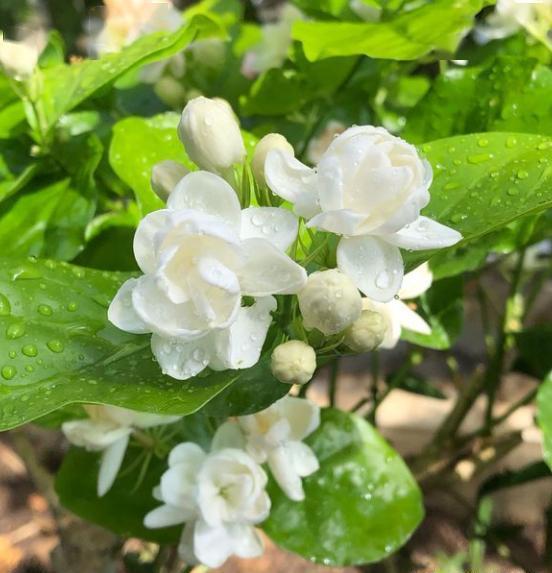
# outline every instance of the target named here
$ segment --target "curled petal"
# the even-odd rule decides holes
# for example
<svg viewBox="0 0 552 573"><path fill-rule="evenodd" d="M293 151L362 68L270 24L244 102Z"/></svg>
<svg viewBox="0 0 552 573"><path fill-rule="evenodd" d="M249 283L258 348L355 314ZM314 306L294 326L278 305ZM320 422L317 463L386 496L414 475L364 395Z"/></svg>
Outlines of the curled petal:
<svg viewBox="0 0 552 573"><path fill-rule="evenodd" d="M240 206L238 198L232 187L223 179L217 175L204 171L195 171L182 178L168 198L167 207L172 210L196 210L214 216L223 220L238 232L240 224Z"/></svg>
<svg viewBox="0 0 552 573"><path fill-rule="evenodd" d="M129 434L123 436L118 440L105 449L102 455L97 485L97 491L99 498L107 493L113 484L119 471L123 461L128 444L129 438Z"/></svg>
<svg viewBox="0 0 552 573"><path fill-rule="evenodd" d="M136 261L142 272L149 273L155 270L157 262L158 249L168 231L172 228L174 222L171 212L166 209L151 212L143 218L138 226L134 237L133 246Z"/></svg>
<svg viewBox="0 0 552 573"><path fill-rule="evenodd" d="M350 277L360 291L373 300L384 302L391 300L400 288L403 276L403 264L399 249L378 238L370 236L359 236L361 237L342 238L337 249L337 263L339 269Z"/></svg>
<svg viewBox="0 0 552 573"><path fill-rule="evenodd" d="M183 521L190 519L195 513L196 504L195 497L195 489L197 478L198 466L186 463L182 463L171 466L162 476L160 486L163 499L169 505L179 508L183 517Z"/></svg>
<svg viewBox="0 0 552 573"><path fill-rule="evenodd" d="M234 323L228 328L214 334L216 350L216 360L210 365L216 369L238 369L251 367L258 362L268 329L272 321L271 313L277 308L276 301L272 296L259 298L251 307L241 307Z"/></svg>
<svg viewBox="0 0 552 573"><path fill-rule="evenodd" d="M168 527L184 523L187 516L184 514L180 508L168 505L163 505L147 513L144 519L145 527L152 529Z"/></svg>
<svg viewBox="0 0 552 573"><path fill-rule="evenodd" d="M320 407L311 401L289 396L287 396L275 404L275 405L281 416L286 419L290 427L290 432L289 439L293 441L298 441L302 440L312 433L320 424Z"/></svg>
<svg viewBox="0 0 552 573"><path fill-rule="evenodd" d="M424 319L407 305L400 301L393 301L389 304L395 305L393 310L402 328L404 328L414 332L427 335L431 334L431 327Z"/></svg>
<svg viewBox="0 0 552 573"><path fill-rule="evenodd" d="M337 234L349 236L354 236L359 234L362 224L366 216L348 209L339 209L341 210L328 211L318 214L309 221L307 227L315 227Z"/></svg>
<svg viewBox="0 0 552 573"><path fill-rule="evenodd" d="M288 497L294 501L302 501L305 497L301 478L293 466L287 446L289 444L285 444L273 449L268 456L268 465L276 481Z"/></svg>
<svg viewBox="0 0 552 573"><path fill-rule="evenodd" d="M140 334L147 333L151 331L148 327L135 311L132 302L132 293L138 281L136 278L130 278L122 285L112 301L108 309L108 320L119 329L136 334Z"/></svg>
<svg viewBox="0 0 552 573"><path fill-rule="evenodd" d="M404 227L395 233L387 235L382 235L383 239L388 242L399 247L414 250L437 249L451 246L459 242L462 238L461 234L455 230L426 217L421 216L412 223Z"/></svg>
<svg viewBox="0 0 552 573"><path fill-rule="evenodd" d="M418 297L429 289L432 283L433 275L429 267L428 263L424 263L405 275L399 293L399 299L412 299Z"/></svg>
<svg viewBox="0 0 552 573"><path fill-rule="evenodd" d="M112 422L104 420L98 420L85 419L81 420L74 420L63 423L62 430L68 440L76 446L83 447L89 451L99 451L104 450L123 437L127 436L132 430L127 427L120 427Z"/></svg>
<svg viewBox="0 0 552 573"><path fill-rule="evenodd" d="M151 348L164 374L179 380L185 380L197 375L207 367L214 354L213 341L212 335L208 334L202 337L187 341L177 338L167 338L154 334L151 340Z"/></svg>
<svg viewBox="0 0 552 573"><path fill-rule="evenodd" d="M169 467L172 467L178 464L187 464L191 467L199 468L200 464L204 461L206 454L200 446L192 442L187 442L178 445L172 449L169 455L168 462Z"/></svg>
<svg viewBox="0 0 552 573"><path fill-rule="evenodd" d="M277 195L294 204L295 211L298 215L308 218L312 217L320 210L317 202L318 198L316 188L316 175L314 171L296 159L290 154L277 150L273 150L268 153L265 163L265 178L270 189Z"/></svg>
<svg viewBox="0 0 552 573"><path fill-rule="evenodd" d="M246 239L242 245L244 254L246 258L240 273L240 283L243 294L253 296L264 296L272 294L293 294L298 292L305 284L307 276L305 270L269 242L262 239Z"/></svg>
<svg viewBox="0 0 552 573"><path fill-rule="evenodd" d="M242 211L241 228L241 239L258 238L265 239L269 241L280 250L285 251L290 247L296 238L298 230L298 220L291 212L283 208L269 207L250 207Z"/></svg>
<svg viewBox="0 0 552 573"><path fill-rule="evenodd" d="M211 451L216 451L228 448L241 449L245 449L245 437L240 427L237 422L227 421L218 428L211 442Z"/></svg>

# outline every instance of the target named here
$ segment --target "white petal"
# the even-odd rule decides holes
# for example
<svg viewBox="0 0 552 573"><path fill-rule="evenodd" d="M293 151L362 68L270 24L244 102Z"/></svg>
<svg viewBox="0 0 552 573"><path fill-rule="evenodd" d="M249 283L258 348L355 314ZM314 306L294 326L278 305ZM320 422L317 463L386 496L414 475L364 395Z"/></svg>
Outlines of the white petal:
<svg viewBox="0 0 552 573"><path fill-rule="evenodd" d="M253 558L262 555L264 549L262 540L254 527L248 525L238 524L234 524L232 528L235 541L235 547L234 551L237 556L243 558Z"/></svg>
<svg viewBox="0 0 552 573"><path fill-rule="evenodd" d="M194 338L201 334L207 326L198 314L192 302L177 304L173 303L159 287L155 278L150 275L144 275L139 279L132 292L132 300L134 308L139 317L153 332L163 336L170 337L176 336Z"/></svg>
<svg viewBox="0 0 552 573"><path fill-rule="evenodd" d="M180 508L168 505L163 505L147 513L144 519L145 527L152 529L168 527L183 523L185 520L185 516Z"/></svg>
<svg viewBox="0 0 552 573"><path fill-rule="evenodd" d="M374 300L384 302L391 300L400 288L403 276L403 265L401 255L398 248L383 241L378 238L369 236L359 236L361 237L342 238L337 249L337 260L338 268L350 277L360 291Z"/></svg>
<svg viewBox="0 0 552 573"><path fill-rule="evenodd" d="M76 446L83 447L90 451L98 451L103 450L131 432L131 429L127 427L119 427L112 422L100 420L83 419L85 420L74 420L63 423L62 428L63 432L69 441Z"/></svg>
<svg viewBox="0 0 552 573"><path fill-rule="evenodd" d="M269 297L258 298L252 306L240 308L237 318L229 328L215 333L215 340L217 359L211 366L216 369L238 369L251 367L258 362L268 329L272 321L272 317L270 313L277 309L276 299Z"/></svg>
<svg viewBox="0 0 552 573"><path fill-rule="evenodd" d="M119 329L136 334L141 334L150 332L149 328L141 319L134 309L132 302L132 293L138 281L134 277L126 281L119 289L112 301L108 309L108 320Z"/></svg>
<svg viewBox="0 0 552 573"><path fill-rule="evenodd" d="M199 468L196 464L188 463L181 463L172 466L162 475L160 487L163 499L169 505L179 508L183 517L182 521L186 521L194 515L196 510L195 491L197 480L197 473Z"/></svg>
<svg viewBox="0 0 552 573"><path fill-rule="evenodd" d="M171 467L177 464L185 463L199 468L200 464L204 461L206 454L200 446L192 442L185 442L174 447L171 451L168 458L168 465Z"/></svg>
<svg viewBox="0 0 552 573"><path fill-rule="evenodd" d="M156 268L158 248L166 234L172 227L173 218L171 213L168 209L163 209L148 214L140 221L134 237L133 246L135 258L140 269L145 273L153 272Z"/></svg>
<svg viewBox="0 0 552 573"><path fill-rule="evenodd" d="M246 258L245 263L240 272L240 283L243 294L253 296L263 296L271 294L295 294L305 285L307 274L303 268L269 242L261 239L246 239L242 245L244 254Z"/></svg>
<svg viewBox="0 0 552 573"><path fill-rule="evenodd" d="M412 299L418 297L429 289L432 283L433 278L433 274L430 269L428 263L424 263L405 275L401 287L398 294L400 299Z"/></svg>
<svg viewBox="0 0 552 573"><path fill-rule="evenodd" d="M294 441L300 441L312 433L320 424L320 409L318 405L309 400L289 396L288 395L275 404L281 416L287 421L290 427L290 433L289 438Z"/></svg>
<svg viewBox="0 0 552 573"><path fill-rule="evenodd" d="M402 328L405 328L414 332L427 335L431 334L431 328L425 320L407 305L400 301L392 301L396 308L396 314Z"/></svg>
<svg viewBox="0 0 552 573"><path fill-rule="evenodd" d="M221 219L238 231L240 226L240 215L241 207L235 191L226 181L217 175L204 171L194 171L181 179L167 200L167 207L172 210L182 210L189 209L203 212Z"/></svg>
<svg viewBox="0 0 552 573"><path fill-rule="evenodd" d="M211 451L216 451L228 448L243 449L245 448L245 437L240 427L237 422L227 421L218 428L211 442Z"/></svg>
<svg viewBox="0 0 552 573"><path fill-rule="evenodd" d="M346 209L330 211L323 212L317 215L310 220L307 227L315 227L337 234L349 236L353 236L357 235L362 224L366 217L365 215Z"/></svg>
<svg viewBox="0 0 552 573"><path fill-rule="evenodd" d="M412 223L404 227L395 233L387 235L381 235L381 238L390 243L399 247L414 250L434 249L448 247L457 243L462 239L462 235L455 230L426 217L421 216Z"/></svg>
<svg viewBox="0 0 552 573"><path fill-rule="evenodd" d="M312 449L308 445L298 441L291 442L287 445L292 461L294 467L299 476L304 477L308 476L316 472L320 466L317 458Z"/></svg>
<svg viewBox="0 0 552 573"><path fill-rule="evenodd" d="M317 203L316 180L316 175L314 171L300 162L288 153L277 150L273 150L268 153L265 163L265 178L270 189L277 195L293 203L297 214L306 218L310 218L320 211Z"/></svg>
<svg viewBox="0 0 552 573"><path fill-rule="evenodd" d="M198 520L195 525L193 546L194 552L200 563L208 567L213 568L221 566L230 556L234 554L235 546L235 540L228 529L223 525L214 527L209 525L202 520Z"/></svg>
<svg viewBox="0 0 552 573"><path fill-rule="evenodd" d="M250 207L242 211L241 226L241 239L258 238L265 239L269 241L280 250L285 251L291 246L297 237L298 227L298 221L295 215L286 209L274 207Z"/></svg>
<svg viewBox="0 0 552 573"><path fill-rule="evenodd" d="M195 521L188 521L186 524L182 533L178 547L178 553L182 560L188 565L194 565L198 564L198 560L194 550L194 539Z"/></svg>
<svg viewBox="0 0 552 573"><path fill-rule="evenodd" d="M122 437L107 448L102 454L97 486L97 491L99 498L106 494L113 484L115 480L123 461L128 444L129 438L129 434Z"/></svg>
<svg viewBox="0 0 552 573"><path fill-rule="evenodd" d="M276 481L287 496L294 501L302 501L305 497L301 479L292 462L291 454L284 444L273 449L268 456L268 465Z"/></svg>
<svg viewBox="0 0 552 573"><path fill-rule="evenodd" d="M208 334L202 337L188 341L184 339L174 338L166 338L154 334L151 339L151 348L164 374L179 380L185 380L197 375L207 367L214 354L214 344L212 336Z"/></svg>

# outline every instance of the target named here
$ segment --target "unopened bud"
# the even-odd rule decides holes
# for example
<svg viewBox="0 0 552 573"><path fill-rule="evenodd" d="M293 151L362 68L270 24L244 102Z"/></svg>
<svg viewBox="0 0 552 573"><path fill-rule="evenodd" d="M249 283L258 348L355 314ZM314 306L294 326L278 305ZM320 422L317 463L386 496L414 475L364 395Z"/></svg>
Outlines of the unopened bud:
<svg viewBox="0 0 552 573"><path fill-rule="evenodd" d="M264 136L258 143L255 149L251 165L254 176L259 185L266 185L266 182L264 172L265 161L268 153L273 150L280 150L293 156L294 156L294 149L283 135L275 133L271 133Z"/></svg>
<svg viewBox="0 0 552 573"><path fill-rule="evenodd" d="M39 55L38 50L22 42L14 42L5 40L0 37L0 63L8 75L20 80L25 79L31 76L37 64Z"/></svg>
<svg viewBox="0 0 552 573"><path fill-rule="evenodd" d="M306 343L297 340L293 340L281 344L275 348L272 354L271 361L271 366L272 372L276 379L282 382L290 384L304 384L309 381L312 377L316 368L316 355L314 349Z"/></svg>
<svg viewBox="0 0 552 573"><path fill-rule="evenodd" d="M316 328L326 335L332 335L342 331L359 318L362 310L362 301L360 293L349 277L336 269L313 273L308 278L306 284L298 294L299 305L305 326L309 328Z"/></svg>
<svg viewBox="0 0 552 573"><path fill-rule="evenodd" d="M189 170L182 164L172 160L166 160L154 165L152 170L151 185L155 193L164 201L166 201L168 197L182 178L189 173Z"/></svg>
<svg viewBox="0 0 552 573"><path fill-rule="evenodd" d="M386 320L379 312L372 310L363 310L359 318L353 324L349 326L345 332L344 343L355 352L365 352L373 350L379 346L383 340L386 332L387 326Z"/></svg>
<svg viewBox="0 0 552 573"><path fill-rule="evenodd" d="M228 170L234 164L242 161L246 153L238 122L228 102L218 99L211 99L201 96L189 101L183 111L178 128L178 133L189 157L202 169L215 173L221 174Z"/></svg>

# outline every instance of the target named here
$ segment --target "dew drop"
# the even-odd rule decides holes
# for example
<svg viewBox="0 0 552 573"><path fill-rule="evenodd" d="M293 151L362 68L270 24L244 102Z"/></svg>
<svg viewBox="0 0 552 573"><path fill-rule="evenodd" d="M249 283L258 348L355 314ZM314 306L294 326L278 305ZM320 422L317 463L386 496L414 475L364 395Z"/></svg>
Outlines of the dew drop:
<svg viewBox="0 0 552 573"><path fill-rule="evenodd" d="M32 344L28 344L24 346L23 346L22 350L21 350L24 355L29 357L33 357L37 356L38 352L38 350L36 346Z"/></svg>
<svg viewBox="0 0 552 573"><path fill-rule="evenodd" d="M76 311L78 307L77 303L73 302L72 302L67 305L67 310L71 312L75 312Z"/></svg>
<svg viewBox="0 0 552 573"><path fill-rule="evenodd" d="M37 309L40 314L44 316L51 316L53 312L52 307L46 304L40 304Z"/></svg>
<svg viewBox="0 0 552 573"><path fill-rule="evenodd" d="M64 346L62 342L59 340L55 339L47 342L47 346L51 351L56 353L60 353L64 350Z"/></svg>
<svg viewBox="0 0 552 573"><path fill-rule="evenodd" d="M519 170L517 173L517 177L520 179L526 179L529 175L529 173L527 171L523 170Z"/></svg>
<svg viewBox="0 0 552 573"><path fill-rule="evenodd" d="M13 340L22 337L25 333L25 327L24 323L20 322L16 322L9 325L6 330L6 337Z"/></svg>
<svg viewBox="0 0 552 573"><path fill-rule="evenodd" d="M13 379L17 373L17 371L15 367L10 365L4 365L1 370L1 374L4 379L9 380Z"/></svg>
<svg viewBox="0 0 552 573"><path fill-rule="evenodd" d="M0 293L0 316L9 316L11 312L11 306L9 300L5 295Z"/></svg>
<svg viewBox="0 0 552 573"><path fill-rule="evenodd" d="M380 271L376 277L375 282L376 287L380 289L388 289L391 283L391 277L388 271L386 270L382 270L384 271Z"/></svg>
<svg viewBox="0 0 552 573"><path fill-rule="evenodd" d="M509 148L513 148L517 143L517 138L514 136L509 136L506 140L506 147Z"/></svg>
<svg viewBox="0 0 552 573"><path fill-rule="evenodd" d="M12 359L16 358L17 354L16 351L12 350L10 352L9 350L8 356Z"/></svg>

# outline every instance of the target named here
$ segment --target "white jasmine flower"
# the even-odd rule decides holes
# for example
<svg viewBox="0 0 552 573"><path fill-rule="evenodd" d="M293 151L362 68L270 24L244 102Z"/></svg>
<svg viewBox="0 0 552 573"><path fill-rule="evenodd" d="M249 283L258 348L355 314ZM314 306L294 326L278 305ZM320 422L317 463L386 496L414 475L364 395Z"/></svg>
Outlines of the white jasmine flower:
<svg viewBox="0 0 552 573"><path fill-rule="evenodd" d="M305 498L301 478L311 475L319 469L319 463L312 449L301 441L316 430L320 424L320 408L309 400L286 396L263 411L253 415L238 418L238 423L244 432L246 451L259 463L267 463L275 479L286 495L292 500L301 501Z"/></svg>
<svg viewBox="0 0 552 573"><path fill-rule="evenodd" d="M432 283L432 274L427 262L404 276L402 285L397 298L387 303L382 303L368 299L363 299L364 309L379 313L383 318L386 324L385 334L381 343L381 348L389 349L395 347L399 340L403 328L422 334L431 334L431 328L423 318L402 301L416 298L428 290Z"/></svg>
<svg viewBox="0 0 552 573"><path fill-rule="evenodd" d="M359 318L362 308L362 298L357 288L351 279L345 274L336 269L332 269L314 273L309 276L305 285L298 293L299 306L305 327L309 328L316 328L326 335L336 334L342 331Z"/></svg>
<svg viewBox="0 0 552 573"><path fill-rule="evenodd" d="M264 170L265 163L268 152L276 149L294 156L294 149L284 136L276 133L269 133L262 138L256 145L251 165L253 173L257 182L261 185L266 185Z"/></svg>
<svg viewBox="0 0 552 573"><path fill-rule="evenodd" d="M118 473L124 458L130 436L134 429L141 429L173 423L180 419L180 416L157 415L108 405L88 405L84 406L89 418L65 422L62 426L62 431L71 443L88 450L102 452L97 488L98 496L103 496L111 487Z"/></svg>
<svg viewBox="0 0 552 573"><path fill-rule="evenodd" d="M314 164L318 164L324 153L328 148L332 141L339 135L345 131L346 127L342 122L334 120L329 120L326 124L323 130L316 136L311 139L307 147L306 156L309 163Z"/></svg>
<svg viewBox="0 0 552 573"><path fill-rule="evenodd" d="M149 214L139 224L134 240L134 255L144 275L137 279L133 278L123 284L109 307L108 316L110 321L123 330L135 333L152 333L152 349L164 373L181 380L194 376L208 366L218 370L250 367L258 361L276 303L271 294L292 294L301 289L307 277L304 269L290 259L284 252L294 241L297 233L297 221L292 213L284 209L251 207L242 211L234 189L219 176L203 171L196 171L185 176L168 197L167 208ZM241 305L243 295L255 297L254 304L246 307Z"/></svg>
<svg viewBox="0 0 552 573"><path fill-rule="evenodd" d="M421 159L415 147L392 135L382 127L358 126L350 128L336 138L323 155L316 169L310 169L289 155L276 150L269 152L265 165L265 177L272 191L295 204L296 213L309 219L308 226L315 227L343 236L337 248L337 267L350 277L358 288L368 297L383 302L391 300L400 288L403 276L403 265L399 247L415 250L448 247L462 238L458 232L419 214L429 202L432 171L428 162Z"/></svg>
<svg viewBox="0 0 552 573"><path fill-rule="evenodd" d="M170 194L183 177L189 173L189 171L185 166L178 162L171 160L165 160L155 165L152 169L151 185L154 191L163 201L167 200Z"/></svg>
<svg viewBox="0 0 552 573"><path fill-rule="evenodd" d="M349 5L350 9L358 16L363 20L370 22L377 22L380 17L382 8L376 1L372 0L350 0Z"/></svg>
<svg viewBox="0 0 552 573"><path fill-rule="evenodd" d="M188 156L202 169L215 173L224 175L235 164L242 162L246 154L245 148L238 123L230 105L224 100L216 98L211 99L200 96L189 101L183 110L178 129L179 136L186 149Z"/></svg>
<svg viewBox="0 0 552 573"><path fill-rule="evenodd" d="M274 376L281 382L292 384L304 384L311 379L316 369L316 354L313 348L304 342L297 340L291 340L277 346L274 350L271 357L271 369Z"/></svg>
<svg viewBox="0 0 552 573"><path fill-rule="evenodd" d="M157 528L186 523L179 547L180 556L189 563L201 563L209 567L219 567L229 556L252 557L260 555L263 550L262 542L253 526L268 518L270 507L270 500L266 492L267 476L260 466L244 451L234 448L218 449L216 442L225 441L217 438L220 432L215 436L211 453L207 454L200 447L193 443L180 444L173 449L169 457L169 469L163 474L160 485L154 490L154 496L165 504L147 514L144 521L146 527Z"/></svg>
<svg viewBox="0 0 552 573"><path fill-rule="evenodd" d="M262 26L262 38L260 42L249 51L246 54L242 63L241 73L248 78L252 78L270 69L281 67L287 58L288 52L292 44L292 37L291 33L294 22L303 18L303 15L294 5L286 3L282 8L277 22L268 24Z"/></svg>
<svg viewBox="0 0 552 573"><path fill-rule="evenodd" d="M365 308L358 319L354 323L349 326L345 332L344 343L350 348L356 352L365 352L370 351L378 347L383 341L387 328L387 321L381 313L376 311ZM378 303L382 305L387 303Z"/></svg>
<svg viewBox="0 0 552 573"><path fill-rule="evenodd" d="M505 38L516 33L520 28L524 28L531 34L550 46L550 32L552 28L552 0L498 0L493 13L488 16L484 23L475 27L475 38L477 42L483 44L493 40Z"/></svg>
<svg viewBox="0 0 552 573"><path fill-rule="evenodd" d="M3 35L0 38L0 64L7 74L19 80L24 80L30 77L34 71L37 65L39 56L39 51L30 43L4 40Z"/></svg>

